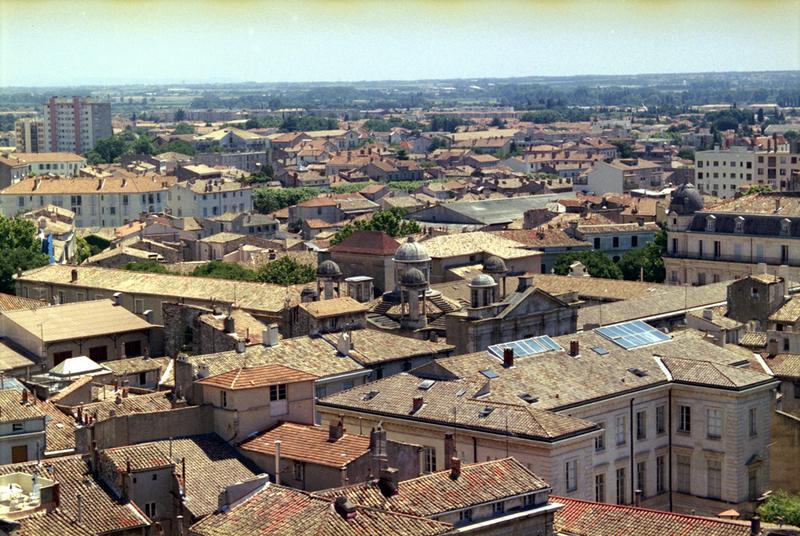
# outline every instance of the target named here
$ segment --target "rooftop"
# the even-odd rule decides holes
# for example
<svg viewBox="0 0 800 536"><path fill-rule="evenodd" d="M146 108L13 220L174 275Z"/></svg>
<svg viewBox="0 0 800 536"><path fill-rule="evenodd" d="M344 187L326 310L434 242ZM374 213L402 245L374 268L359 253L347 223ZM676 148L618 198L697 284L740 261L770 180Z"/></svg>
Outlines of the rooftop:
<svg viewBox="0 0 800 536"><path fill-rule="evenodd" d="M236 233L226 232L220 232L201 239L200 242L209 243L225 243L244 238L246 238L246 235Z"/></svg>
<svg viewBox="0 0 800 536"><path fill-rule="evenodd" d="M244 450L274 457L274 441L281 440L281 456L288 459L338 468L342 468L370 451L370 437L345 433L342 437L335 441L330 441L328 429L320 426L289 423L281 423L273 428L245 442L238 447Z"/></svg>
<svg viewBox="0 0 800 536"><path fill-rule="evenodd" d="M7 423L31 420L36 419L42 419L45 415L34 401L34 397L30 396L27 403L22 401L22 392L15 390L0 390L0 423Z"/></svg>
<svg viewBox="0 0 800 536"><path fill-rule="evenodd" d="M100 179L85 177L44 177L26 178L4 189L0 193L8 195L29 195L98 194L124 193L133 194L166 190L176 182L175 177L156 175L149 176L109 177Z"/></svg>
<svg viewBox="0 0 800 536"><path fill-rule="evenodd" d="M341 242L330 248L331 253L346 253L372 255L387 256L392 256L401 244L383 231L356 231Z"/></svg>
<svg viewBox="0 0 800 536"><path fill-rule="evenodd" d="M248 368L238 368L216 375L207 377L195 383L225 389L236 390L260 388L274 385L315 380L318 376L277 364L269 364Z"/></svg>
<svg viewBox="0 0 800 536"><path fill-rule="evenodd" d="M467 233L459 233L434 237L422 242L429 255L433 258L445 258L449 257L471 255L479 253L486 253L505 259L526 257L537 254L524 248L523 244L510 239L499 237L491 233L480 231Z"/></svg>
<svg viewBox="0 0 800 536"><path fill-rule="evenodd" d="M706 208L701 212L708 213L722 213L779 216L788 217L800 217L800 194L784 193L779 194L771 193L743 196L739 198L726 200Z"/></svg>
<svg viewBox="0 0 800 536"><path fill-rule="evenodd" d="M523 217L525 211L538 208L545 208L547 204L576 194L547 194L475 201L460 201L442 204L429 210L424 210L410 216L413 219L424 221L428 218L433 222L450 223L495 224L510 223ZM453 216L442 216L441 211L448 212L454 212ZM438 216L433 218L434 213Z"/></svg>
<svg viewBox="0 0 800 536"><path fill-rule="evenodd" d="M326 300L322 300L298 304L305 311L315 318L325 318L335 316L353 314L366 313L367 309L366 305L359 302L350 297L341 297Z"/></svg>
<svg viewBox="0 0 800 536"><path fill-rule="evenodd" d="M7 320L19 326L33 336L48 343L59 341L103 336L118 333L150 329L153 325L123 307L114 305L113 300L96 300L92 301L71 303L33 309L20 309L3 313Z"/></svg>
<svg viewBox="0 0 800 536"><path fill-rule="evenodd" d="M520 230L510 230L498 231L491 233L498 236L518 242L532 248L559 247L591 247L590 243L578 240L570 236L562 229L522 229Z"/></svg>
<svg viewBox="0 0 800 536"><path fill-rule="evenodd" d="M428 340L406 337L378 330L368 329L358 329L349 332L352 344L349 356L354 360L362 365L367 366L397 360L429 355L438 357L449 354L455 347L443 341L439 342L432 342ZM336 333L329 333L321 337L333 346L337 344L340 334Z"/></svg>
<svg viewBox="0 0 800 536"><path fill-rule="evenodd" d="M10 311L20 309L29 309L37 307L44 307L48 305L46 302L39 300L4 293L0 293L0 312Z"/></svg>

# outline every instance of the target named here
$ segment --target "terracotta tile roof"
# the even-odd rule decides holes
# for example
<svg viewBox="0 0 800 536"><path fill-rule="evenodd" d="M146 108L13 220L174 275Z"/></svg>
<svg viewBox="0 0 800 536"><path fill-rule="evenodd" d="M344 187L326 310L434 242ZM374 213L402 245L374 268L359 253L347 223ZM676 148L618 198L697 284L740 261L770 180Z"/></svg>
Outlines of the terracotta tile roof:
<svg viewBox="0 0 800 536"><path fill-rule="evenodd" d="M324 220L317 218L310 218L303 220L303 225L304 225L311 229L326 229L339 227L342 224L328 222Z"/></svg>
<svg viewBox="0 0 800 536"><path fill-rule="evenodd" d="M555 514L555 528L558 533L573 536L615 536L623 534L637 536L750 536L750 524L740 524L719 519L688 515L636 507L591 502L551 495L552 502L563 504L564 508L557 510Z"/></svg>
<svg viewBox="0 0 800 536"><path fill-rule="evenodd" d="M578 232L585 235L612 233L626 233L649 232L656 232L660 230L659 224L652 222L646 222L642 225L635 223L594 224L583 224L579 220L578 228Z"/></svg>
<svg viewBox="0 0 800 536"><path fill-rule="evenodd" d="M82 387L92 383L93 377L90 375L85 375L76 379L56 394L48 399L50 403L56 404L65 397L76 391Z"/></svg>
<svg viewBox="0 0 800 536"><path fill-rule="evenodd" d="M281 440L281 456L288 459L341 468L354 461L369 452L370 438L366 436L356 435L345 433L341 438L334 442L329 441L329 429L320 426L289 423L282 423L268 431L240 445L240 449L270 456L274 456L274 441Z"/></svg>
<svg viewBox="0 0 800 536"><path fill-rule="evenodd" d="M74 519L59 510L54 510L50 512L42 512L34 514L19 520L20 525L18 529L13 532L14 536L91 536L93 533L86 528L77 524Z"/></svg>
<svg viewBox="0 0 800 536"><path fill-rule="evenodd" d="M14 344L9 341L0 338L0 371L8 371L16 368L33 366L35 363L18 350Z"/></svg>
<svg viewBox="0 0 800 536"><path fill-rule="evenodd" d="M258 312L276 312L284 310L286 299L298 301L299 295L295 288L263 283L137 272L97 267L71 266L55 264L25 272L18 280L34 283L50 283L62 285L70 285L80 288L95 288L134 294L191 298L207 302L211 296L219 302L233 303L243 309ZM78 270L78 281L71 283L71 270Z"/></svg>
<svg viewBox="0 0 800 536"><path fill-rule="evenodd" d="M769 368L776 377L796 379L800 378L800 354L776 354L778 355L765 357L764 360Z"/></svg>
<svg viewBox="0 0 800 536"><path fill-rule="evenodd" d="M248 368L241 367L197 381L198 384L232 390L257 388L286 383L291 383L316 380L317 376L306 372L275 364L269 364Z"/></svg>
<svg viewBox="0 0 800 536"><path fill-rule="evenodd" d="M524 244L505 238L499 237L491 233L480 231L475 232L451 234L431 238L421 243L432 258L443 258L483 253L499 256L504 259L519 258L539 254L523 248Z"/></svg>
<svg viewBox="0 0 800 536"><path fill-rule="evenodd" d="M796 217L800 216L800 196L789 194L755 194L753 195L743 196L737 199L731 199L723 201L705 209L702 213L729 213L759 215L781 216L786 217Z"/></svg>
<svg viewBox="0 0 800 536"><path fill-rule="evenodd" d="M44 460L43 464L46 469L50 465L53 469L53 477L60 485L60 498L59 513L68 519L75 520L77 513L77 496L81 495L82 507L82 528L92 534L100 534L130 530L150 526L150 521L132 502L122 503L108 493L104 485L95 480L86 460L80 454ZM42 466L34 461L0 466L0 474L7 474L17 472L33 473L42 470ZM53 514L48 512L45 517Z"/></svg>
<svg viewBox="0 0 800 536"><path fill-rule="evenodd" d="M234 328L237 335L243 340L249 337L249 344L261 344L263 331L268 327L252 315L239 309L232 309L230 315L234 322ZM215 315L211 313L207 313L198 316L198 321L208 325L220 331L224 331L225 315Z"/></svg>
<svg viewBox="0 0 800 536"><path fill-rule="evenodd" d="M380 534L404 536L423 536L450 533L452 525L419 517L383 511L377 509L355 506L355 516L347 521L333 508L331 500L300 491L270 484L227 512L213 514L191 527L191 533L200 536L229 536L234 534L283 535L290 536L371 536Z"/></svg>
<svg viewBox="0 0 800 536"><path fill-rule="evenodd" d="M359 363L365 366L422 356L442 357L450 353L455 347L445 342L432 342L428 340L405 337L382 331L370 329L359 329L350 331L352 346L349 356ZM339 334L330 333L322 335L323 339L335 346L339 338Z"/></svg>
<svg viewBox="0 0 800 536"><path fill-rule="evenodd" d="M687 315L702 319L715 325L723 329L729 329L727 330L737 329L743 325L739 322L726 316L728 310L727 305L715 307L711 308L711 320L704 317L704 312L709 309L701 310L695 310L687 312Z"/></svg>
<svg viewBox="0 0 800 536"><path fill-rule="evenodd" d="M373 255L390 256L394 254L400 245L396 240L383 231L356 231L341 242L329 249L333 253L347 253Z"/></svg>
<svg viewBox="0 0 800 536"><path fill-rule="evenodd" d="M800 297L795 296L791 298L769 317L769 321L789 323L794 323L800 320Z"/></svg>
<svg viewBox="0 0 800 536"><path fill-rule="evenodd" d="M100 179L85 177L60 177L52 178L46 177L26 178L4 189L2 193L6 195L32 195L93 194L126 193L134 194L148 192L165 191L176 182L175 177L156 175L149 176L109 177Z"/></svg>
<svg viewBox="0 0 800 536"><path fill-rule="evenodd" d="M0 293L0 312L22 309L29 309L37 307L47 307L47 302L35 299L18 296L10 294Z"/></svg>
<svg viewBox="0 0 800 536"><path fill-rule="evenodd" d="M149 443L106 449L100 454L104 462L110 462L111 466L118 472L124 472L129 464L132 472L137 472L150 469L166 467L172 465L172 463L156 444L150 443Z"/></svg>
<svg viewBox="0 0 800 536"><path fill-rule="evenodd" d="M96 415L97 420L101 421L110 417L110 413L114 411L116 416L120 416L138 413L145 413L163 411L171 409L172 405L170 398L171 394L167 390L153 393L141 395L129 395L121 399L121 403L117 404L114 396L106 400L82 405L83 411L92 415Z"/></svg>
<svg viewBox="0 0 800 536"><path fill-rule="evenodd" d="M9 423L13 422L40 419L44 418L44 414L37 404L30 402L22 404L22 392L15 390L0 390L0 423ZM33 401L33 396L28 399Z"/></svg>
<svg viewBox="0 0 800 536"><path fill-rule="evenodd" d="M738 389L768 382L772 379L769 375L753 370L734 367L708 361L673 357L669 358L661 358L662 363L667 367L675 382L703 385L726 389Z"/></svg>
<svg viewBox="0 0 800 536"><path fill-rule="evenodd" d="M344 408L377 415L386 415L418 421L505 434L510 432L519 437L546 441L596 430L596 425L591 422L522 405L499 403L484 398L476 400L475 396L486 383L486 377L455 380L437 381L427 389L420 389L421 378L408 373L402 373L328 396L318 401L318 405L328 408ZM412 413L412 403L415 396L422 396L425 404L417 411ZM454 416L453 407L458 410Z"/></svg>
<svg viewBox="0 0 800 536"><path fill-rule="evenodd" d="M47 415L46 431L47 445L47 452L63 451L75 449L75 435L76 425L74 419L70 416L65 414L49 401L43 401L36 406Z"/></svg>
<svg viewBox="0 0 800 536"><path fill-rule="evenodd" d="M224 232L220 232L201 239L200 242L209 243L220 243L222 244L245 238L246 238L246 235L236 233Z"/></svg>
<svg viewBox="0 0 800 536"><path fill-rule="evenodd" d="M86 158L78 154L67 152L50 152L30 153L16 152L11 155L12 158L17 158L28 163L51 162L85 162Z"/></svg>
<svg viewBox="0 0 800 536"><path fill-rule="evenodd" d="M303 337L297 337L281 340L278 345L270 347L259 345L248 347L246 354L246 363L252 367L268 364L277 364L321 377L356 372L364 369L354 360L340 355L336 348L321 338ZM243 356L233 351L210 354L187 357L188 361L195 365L204 364L208 366L210 375L216 375L233 370L239 369L244 363ZM312 361L308 356L315 356Z"/></svg>
<svg viewBox="0 0 800 536"><path fill-rule="evenodd" d="M326 197L316 197L297 204L297 206L302 207L318 207L331 206L335 206L338 204L333 199Z"/></svg>
<svg viewBox="0 0 800 536"><path fill-rule="evenodd" d="M544 247L575 247L592 246L587 242L578 240L570 236L562 229L527 229L525 230L512 230L498 231L491 234L493 234L519 242L529 247L539 248Z"/></svg>
<svg viewBox="0 0 800 536"><path fill-rule="evenodd" d="M325 318L339 315L365 313L367 310L367 306L348 296L299 304L299 307L306 311L312 316L316 318Z"/></svg>
<svg viewBox="0 0 800 536"><path fill-rule="evenodd" d="M3 313L6 319L38 338L43 334L45 342L51 342L93 337L124 332L151 329L152 325L137 315L120 306L116 306L112 300L96 300L90 301L70 303L34 309L20 309ZM79 318L80 322L75 321Z"/></svg>
<svg viewBox="0 0 800 536"><path fill-rule="evenodd" d="M513 458L496 460L466 465L462 465L460 477L452 479L450 470L436 472L400 482L397 495L387 498L382 494L375 481L319 492L320 495L333 499L338 496L344 495L355 504L426 517L432 517L455 510L472 507L509 498L549 489L550 486Z"/></svg>
<svg viewBox="0 0 800 536"><path fill-rule="evenodd" d="M145 357L132 357L134 358L117 359L103 362L104 366L109 369L117 376L123 376L126 374L136 374L142 372L157 370L163 370L169 365L169 358L163 357L159 358Z"/></svg>

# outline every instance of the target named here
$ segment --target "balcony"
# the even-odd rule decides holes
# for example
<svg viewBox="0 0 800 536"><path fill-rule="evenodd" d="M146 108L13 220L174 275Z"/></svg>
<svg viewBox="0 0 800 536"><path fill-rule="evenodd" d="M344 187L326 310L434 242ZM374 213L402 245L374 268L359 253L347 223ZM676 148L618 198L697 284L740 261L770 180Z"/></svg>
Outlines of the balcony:
<svg viewBox="0 0 800 536"><path fill-rule="evenodd" d="M704 253L680 251L672 252L667 251L663 256L669 258L699 260L722 262L727 262L753 264L763 263L774 266L785 265L795 267L800 267L800 259L795 260L791 259L783 259L778 256L760 256L746 254L738 255L715 255L712 253L704 252Z"/></svg>

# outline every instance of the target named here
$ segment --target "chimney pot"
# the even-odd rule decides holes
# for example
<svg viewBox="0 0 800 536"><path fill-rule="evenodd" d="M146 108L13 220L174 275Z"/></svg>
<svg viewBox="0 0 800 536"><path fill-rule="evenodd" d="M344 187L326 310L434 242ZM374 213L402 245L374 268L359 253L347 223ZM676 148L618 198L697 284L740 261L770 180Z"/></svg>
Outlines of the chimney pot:
<svg viewBox="0 0 800 536"><path fill-rule="evenodd" d="M460 477L461 471L461 460L457 457L453 457L450 461L451 469L451 473L450 475L451 479L456 480Z"/></svg>
<svg viewBox="0 0 800 536"><path fill-rule="evenodd" d="M344 428L343 423L341 417L336 424L330 424L329 429L329 442L335 442L342 438L344 434Z"/></svg>
<svg viewBox="0 0 800 536"><path fill-rule="evenodd" d="M421 396L415 396L412 401L412 414L413 414L417 412L421 409L424 404L424 398Z"/></svg>
<svg viewBox="0 0 800 536"><path fill-rule="evenodd" d="M346 521L348 521L355 518L357 513L355 506L344 496L340 496L335 499L334 506L336 512Z"/></svg>
<svg viewBox="0 0 800 536"><path fill-rule="evenodd" d="M569 352L570 356L575 357L579 355L579 341L575 340L571 340L573 341L570 341L570 350Z"/></svg>
<svg viewBox="0 0 800 536"><path fill-rule="evenodd" d="M382 470L378 482L379 489L384 496L384 497L389 498L398 494L398 472L400 471L396 468L388 467Z"/></svg>
<svg viewBox="0 0 800 536"><path fill-rule="evenodd" d="M503 368L510 368L514 366L514 352L513 348L505 347L503 354Z"/></svg>
<svg viewBox="0 0 800 536"><path fill-rule="evenodd" d="M761 525L760 516L754 515L751 519L751 527L750 534L753 536L758 536L761 531Z"/></svg>

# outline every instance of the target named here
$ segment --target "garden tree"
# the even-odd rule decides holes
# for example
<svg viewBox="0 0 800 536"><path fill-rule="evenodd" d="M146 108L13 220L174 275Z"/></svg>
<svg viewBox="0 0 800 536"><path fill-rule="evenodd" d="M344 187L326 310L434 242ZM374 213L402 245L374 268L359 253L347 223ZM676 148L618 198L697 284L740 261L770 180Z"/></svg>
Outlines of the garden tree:
<svg viewBox="0 0 800 536"><path fill-rule="evenodd" d="M499 117L494 117L489 124L489 126L494 127L503 127L507 124L504 120Z"/></svg>
<svg viewBox="0 0 800 536"><path fill-rule="evenodd" d="M451 132L455 132L458 127L468 123L463 119L458 117L449 116L435 115L431 120L430 130L436 132L442 131Z"/></svg>
<svg viewBox="0 0 800 536"><path fill-rule="evenodd" d="M323 190L316 188L309 188L258 188L253 191L253 204L255 209L261 213L268 213L297 204L317 196Z"/></svg>
<svg viewBox="0 0 800 536"><path fill-rule="evenodd" d="M283 285L305 284L314 281L316 277L316 271L313 265L301 263L287 256L285 256L268 263L259 268L256 273L258 281L268 283Z"/></svg>
<svg viewBox="0 0 800 536"><path fill-rule="evenodd" d="M553 268L555 273L559 275L568 275L570 265L576 261L581 262L586 268L589 274L594 277L613 279L622 279L623 275L620 269L607 254L596 250L584 251L564 253L557 258Z"/></svg>
<svg viewBox="0 0 800 536"><path fill-rule="evenodd" d="M154 144L150 138L145 136L140 136L134 143L132 152L136 154L146 154L151 155L155 153L156 149Z"/></svg>
<svg viewBox="0 0 800 536"><path fill-rule="evenodd" d="M354 232L359 230L382 231L393 237L400 237L421 232L421 228L418 222L404 219L406 212L402 209L396 207L386 211L375 212L370 220L358 220L343 227L332 237L330 241L332 245L338 244Z"/></svg>
<svg viewBox="0 0 800 536"><path fill-rule="evenodd" d="M753 185L748 188L744 194L745 196L749 195L767 193L772 193L774 190L768 185Z"/></svg>
<svg viewBox="0 0 800 536"><path fill-rule="evenodd" d="M84 260L92 256L92 249L90 245L84 237L78 236L76 239L76 250L75 263L78 264L82 263Z"/></svg>
<svg viewBox="0 0 800 536"><path fill-rule="evenodd" d="M244 127L246 130L260 128L270 128L279 127L282 122L280 118L268 116L263 117L249 118L246 122Z"/></svg>
<svg viewBox="0 0 800 536"><path fill-rule="evenodd" d="M43 253L40 241L36 237L36 227L32 221L19 218L6 218L0 217L0 292L14 293L15 289L13 277L18 270L26 270L46 265L48 261L47 255Z"/></svg>
<svg viewBox="0 0 800 536"><path fill-rule="evenodd" d="M759 108L757 111L757 122L759 123L763 123L764 121L764 112L763 108Z"/></svg>
<svg viewBox="0 0 800 536"><path fill-rule="evenodd" d="M448 147L447 140L444 138L438 136L433 139L431 143L428 147L428 152L432 152L437 149L444 148Z"/></svg>
<svg viewBox="0 0 800 536"><path fill-rule="evenodd" d="M195 147L191 144L182 140L171 140L171 141L157 148L154 154L159 154L167 152L175 152L187 155L188 156L193 156L197 153Z"/></svg>
<svg viewBox="0 0 800 536"><path fill-rule="evenodd" d="M404 149L399 149L396 154L397 159L400 160L407 160L410 158L409 157L406 150Z"/></svg>
<svg viewBox="0 0 800 536"><path fill-rule="evenodd" d="M664 281L666 274L662 256L666 251L667 237L665 231L659 230L653 241L640 248L631 249L625 252L619 261L618 265L623 274L623 278L627 280L639 280L643 274L644 281L651 282L660 283Z"/></svg>
<svg viewBox="0 0 800 536"><path fill-rule="evenodd" d="M165 274L169 273L167 269L163 265L156 261L138 261L126 263L122 268L130 271L143 272Z"/></svg>
<svg viewBox="0 0 800 536"><path fill-rule="evenodd" d="M618 148L618 158L629 158L633 156L633 147L630 142L622 140L615 140L610 143Z"/></svg>
<svg viewBox="0 0 800 536"><path fill-rule="evenodd" d="M106 249L110 246L110 241L97 235L92 234L85 236L85 240L90 248L90 256L95 255Z"/></svg>
<svg viewBox="0 0 800 536"><path fill-rule="evenodd" d="M176 135L187 134L193 134L195 131L195 127L191 124L184 122L180 122L182 123L178 123L172 133Z"/></svg>
<svg viewBox="0 0 800 536"><path fill-rule="evenodd" d="M767 498L758 508L758 515L765 521L772 523L776 523L787 524L796 526L800 525L800 495L792 495L784 491L779 490Z"/></svg>
<svg viewBox="0 0 800 536"><path fill-rule="evenodd" d="M281 132L308 131L338 129L338 122L335 118L327 117L321 117L310 115L304 115L299 117L292 116L285 118L280 127Z"/></svg>
<svg viewBox="0 0 800 536"><path fill-rule="evenodd" d="M186 118L186 113L183 109L179 109L175 112L174 116L174 120L177 122L184 121Z"/></svg>
<svg viewBox="0 0 800 536"><path fill-rule="evenodd" d="M257 277L255 271L246 268L238 264L218 260L214 260L201 265L194 269L191 275L198 277L206 277L222 279L226 279L248 281L255 281Z"/></svg>
<svg viewBox="0 0 800 536"><path fill-rule="evenodd" d="M694 160L695 156L695 153L693 149L690 149L686 148L688 149L683 149L679 150L677 154L679 158L690 160Z"/></svg>

